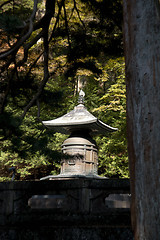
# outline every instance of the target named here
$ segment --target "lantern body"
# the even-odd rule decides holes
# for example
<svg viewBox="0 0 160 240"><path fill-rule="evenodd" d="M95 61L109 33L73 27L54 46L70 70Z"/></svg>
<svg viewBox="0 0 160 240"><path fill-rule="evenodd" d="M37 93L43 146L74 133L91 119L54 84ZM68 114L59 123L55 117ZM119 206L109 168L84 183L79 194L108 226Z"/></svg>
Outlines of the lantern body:
<svg viewBox="0 0 160 240"><path fill-rule="evenodd" d="M91 138L89 134L84 134L82 130L81 132L72 134L71 135L70 137L66 139L62 145L62 151L64 155L64 156L61 162L61 175L72 176L76 175L83 176L95 175L99 171L97 170L98 162L98 154L97 147L95 141Z"/></svg>

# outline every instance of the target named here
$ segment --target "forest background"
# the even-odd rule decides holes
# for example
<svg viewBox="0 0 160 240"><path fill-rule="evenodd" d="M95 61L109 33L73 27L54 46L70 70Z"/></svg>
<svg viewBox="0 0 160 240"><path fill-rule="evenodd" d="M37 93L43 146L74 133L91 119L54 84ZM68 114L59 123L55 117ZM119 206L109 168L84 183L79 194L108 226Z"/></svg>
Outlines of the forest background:
<svg viewBox="0 0 160 240"><path fill-rule="evenodd" d="M77 103L78 91L82 87L86 95L85 100L85 105L90 112L104 122L113 127L117 127L118 131L108 135L95 137L99 150L99 166L98 171L99 175L108 177L129 178L126 134L126 97L125 74L122 28L122 0L48 0L44 1L20 0L1 1L0 0L0 65L1 69L0 80L0 181L11 180L11 174L8 169L16 167L16 180L34 180L52 174L57 174L60 168L61 146L66 136L59 133L54 133L43 126L42 120L50 120L61 116L74 108Z"/></svg>

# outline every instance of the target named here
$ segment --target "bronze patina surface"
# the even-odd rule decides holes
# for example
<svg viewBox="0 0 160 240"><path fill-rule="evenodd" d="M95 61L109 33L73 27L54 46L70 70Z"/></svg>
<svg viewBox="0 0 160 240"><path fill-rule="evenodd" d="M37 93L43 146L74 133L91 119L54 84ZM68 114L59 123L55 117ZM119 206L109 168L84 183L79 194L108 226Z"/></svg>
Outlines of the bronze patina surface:
<svg viewBox="0 0 160 240"><path fill-rule="evenodd" d="M62 145L62 152L64 153L64 157L61 161L61 171L59 175L55 176L49 176L42 179L51 179L57 177L86 177L99 178L98 173L98 152L96 144L92 137L93 136L101 134L107 134L105 133L116 131L117 129L110 126L104 123L87 111L86 107L84 105L84 92L80 91L79 99L78 104L73 110L59 118L47 121L43 121L43 123L46 127L51 129L55 132L57 132L65 134L70 135L64 142Z"/></svg>
<svg viewBox="0 0 160 240"><path fill-rule="evenodd" d="M104 134L108 132L112 132L117 130L117 128L114 128L104 123L94 116L89 112L87 110L83 104L78 104L73 110L59 118L52 120L47 121L43 121L43 124L48 128L50 128L56 132L59 132L67 135L73 132L73 131L82 129L90 131L92 135Z"/></svg>

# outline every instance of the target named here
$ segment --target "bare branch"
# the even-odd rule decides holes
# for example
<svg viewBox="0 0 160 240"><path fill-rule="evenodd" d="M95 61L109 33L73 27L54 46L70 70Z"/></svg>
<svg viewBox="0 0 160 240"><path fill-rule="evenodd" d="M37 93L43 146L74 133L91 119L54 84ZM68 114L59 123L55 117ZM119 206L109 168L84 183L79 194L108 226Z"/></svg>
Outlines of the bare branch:
<svg viewBox="0 0 160 240"><path fill-rule="evenodd" d="M53 16L54 16L55 10L55 1L57 0L47 0L46 3L46 10L45 15L41 18L39 22L37 22L34 26L34 30L36 30L40 28L45 28L46 24L47 26L48 24Z"/></svg>
<svg viewBox="0 0 160 240"><path fill-rule="evenodd" d="M43 29L39 34L28 43L25 45L24 50L24 58L17 63L17 66L20 66L26 62L28 57L28 52L31 47L41 38L42 38L43 34Z"/></svg>
<svg viewBox="0 0 160 240"><path fill-rule="evenodd" d="M12 54L16 54L22 44L28 39L31 34L33 30L33 22L37 9L37 4L38 0L34 0L34 4L33 11L29 20L28 19L29 23L29 26L28 31L20 40L15 43L12 48L6 51L1 53L0 55L0 59L3 59L7 57Z"/></svg>
<svg viewBox="0 0 160 240"><path fill-rule="evenodd" d="M71 45L70 40L69 31L68 24L66 11L65 4L63 4L64 14L65 21L65 25L67 36L69 47L70 51L71 49Z"/></svg>
<svg viewBox="0 0 160 240"><path fill-rule="evenodd" d="M0 5L0 9L3 9L1 8L7 4L11 3L13 0L8 0L10 1L7 1L3 3Z"/></svg>
<svg viewBox="0 0 160 240"><path fill-rule="evenodd" d="M27 112L33 105L37 100L42 92L47 82L49 77L48 64L48 29L45 29L46 33L45 31L44 38L44 55L43 53L44 57L44 76L42 81L39 87L37 92L33 97L27 106L26 106L22 115L22 118L24 118Z"/></svg>
<svg viewBox="0 0 160 240"><path fill-rule="evenodd" d="M12 58L9 58L7 62L1 67L1 69L0 73L2 74L5 70L9 68L10 64L14 61L14 57L10 57Z"/></svg>
<svg viewBox="0 0 160 240"><path fill-rule="evenodd" d="M68 19L69 22L72 17L75 9L75 8L76 7L73 7L70 15Z"/></svg>
<svg viewBox="0 0 160 240"><path fill-rule="evenodd" d="M75 8L78 15L78 17L84 28L86 29L85 25L80 16L79 11L77 7L76 1L74 0L74 8Z"/></svg>
<svg viewBox="0 0 160 240"><path fill-rule="evenodd" d="M49 42L52 40L55 30L59 21L59 15L60 17L61 10L65 0L62 0L60 6L59 4L59 9L56 19L56 21L53 28L52 33L49 39Z"/></svg>
<svg viewBox="0 0 160 240"><path fill-rule="evenodd" d="M37 117L39 121L40 119L40 103L38 97L36 101L38 110L37 113Z"/></svg>
<svg viewBox="0 0 160 240"><path fill-rule="evenodd" d="M44 53L44 70L43 79L39 87L37 92L33 97L27 106L26 106L22 115L22 118L24 118L27 112L33 105L37 100L42 92L47 82L49 77L48 62L48 51L49 47L48 36L49 26L51 19L54 15L55 9L55 5L53 9L50 8L53 7L53 0L47 0L46 3L46 22L44 27L43 28L43 35ZM54 2L55 4L55 1Z"/></svg>
<svg viewBox="0 0 160 240"><path fill-rule="evenodd" d="M43 51L30 66L29 70L26 75L25 78L26 80L28 78L30 74L32 69L36 64L37 62L44 53Z"/></svg>
<svg viewBox="0 0 160 240"><path fill-rule="evenodd" d="M15 71L15 67L12 71L12 73L10 77L9 76L7 77L8 81L8 82L5 92L2 94L1 92L1 97L0 110L0 114L2 114L4 110L8 94L9 94L11 81L12 80L16 70Z"/></svg>
<svg viewBox="0 0 160 240"><path fill-rule="evenodd" d="M23 113L21 117L24 118L27 112L33 105L39 97L43 90L48 80L49 75L48 77L48 75L44 75L44 77L39 87L37 92L33 97L26 107L25 108Z"/></svg>

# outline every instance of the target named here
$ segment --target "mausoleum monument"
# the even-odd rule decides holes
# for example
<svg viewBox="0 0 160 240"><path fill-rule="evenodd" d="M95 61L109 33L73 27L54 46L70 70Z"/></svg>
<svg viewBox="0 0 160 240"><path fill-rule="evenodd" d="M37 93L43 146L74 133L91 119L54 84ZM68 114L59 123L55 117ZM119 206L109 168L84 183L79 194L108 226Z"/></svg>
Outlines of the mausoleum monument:
<svg viewBox="0 0 160 240"><path fill-rule="evenodd" d="M93 178L101 178L98 175L98 152L96 143L92 137L100 134L105 135L105 133L110 132L116 131L117 129L110 126L101 121L97 118L87 111L86 107L84 105L84 99L85 93L81 90L79 94L78 104L73 110L66 114L56 119L47 121L43 121L43 124L48 128L60 133L69 135L62 145L62 152L65 157L61 160L61 167L60 174L56 176L48 176L41 179L42 180L57 178L88 177Z"/></svg>

